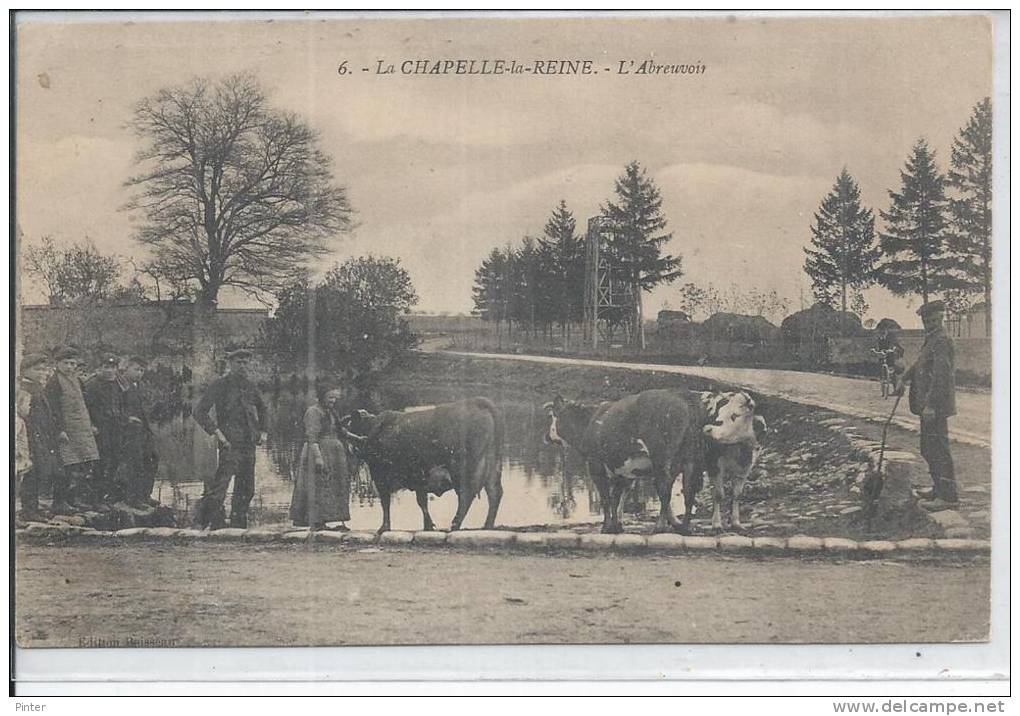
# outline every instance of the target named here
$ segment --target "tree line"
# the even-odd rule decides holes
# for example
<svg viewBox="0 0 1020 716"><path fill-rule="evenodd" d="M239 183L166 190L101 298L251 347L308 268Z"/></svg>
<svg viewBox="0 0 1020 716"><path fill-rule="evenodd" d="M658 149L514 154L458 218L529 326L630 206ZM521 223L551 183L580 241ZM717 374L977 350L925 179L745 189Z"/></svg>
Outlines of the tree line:
<svg viewBox="0 0 1020 716"><path fill-rule="evenodd" d="M844 167L829 194L824 197L811 224L811 246L805 249L804 270L811 279L814 298L827 305L860 313L867 309L861 291L877 283L898 296L919 296L924 303L941 297L954 312L966 311L975 296L982 295L985 305L986 335L991 335L992 147L992 111L990 97L977 102L970 117L953 141L948 172L939 170L935 152L923 137L915 142L900 174L900 190L888 190L889 208L879 212L885 227L876 232L874 212L861 204L859 185Z"/></svg>
<svg viewBox="0 0 1020 716"><path fill-rule="evenodd" d="M501 340L504 329L508 340L523 333L529 340L540 335L550 338L557 326L564 340L569 340L572 327L584 319L586 276L586 235L578 233L576 219L562 199L546 222L541 237L524 236L518 245L492 249L476 270L472 292L473 314L493 323ZM663 252L664 246L673 236L666 230L667 220L662 211L662 199L654 181L636 160L627 165L615 183L615 197L600 207L600 220L607 233L603 256L613 272L613 277L630 295L628 314L619 318L631 328L631 335L643 340L643 293L658 285L672 283L682 276L682 257Z"/></svg>

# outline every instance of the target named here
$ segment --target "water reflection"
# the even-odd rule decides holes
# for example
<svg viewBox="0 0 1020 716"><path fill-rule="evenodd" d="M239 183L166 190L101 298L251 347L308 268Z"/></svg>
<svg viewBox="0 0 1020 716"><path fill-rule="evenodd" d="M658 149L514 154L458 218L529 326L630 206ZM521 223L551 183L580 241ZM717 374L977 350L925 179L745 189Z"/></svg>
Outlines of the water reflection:
<svg viewBox="0 0 1020 716"><path fill-rule="evenodd" d="M575 452L543 444L544 414L540 406L508 395L490 394L502 413L507 432L503 471L504 496L496 523L503 526L560 525L600 521L601 513L598 497L584 473L584 465ZM256 451L256 492L249 515L249 523L258 526L288 524L288 513L295 470L303 439L303 417L307 397L301 390L285 387L263 393L269 410L267 442ZM214 441L199 430L192 430L193 423L182 409L171 416L166 415L154 426L161 459L155 494L160 501L176 509L184 525L196 501L202 494L202 476L215 472L216 454ZM355 529L377 529L382 517L368 472L364 468L353 476L350 526ZM382 394L383 403L395 409L440 403L473 395L466 391L425 387L413 390L391 390ZM421 515L412 493L402 491L393 496L392 517L394 529L421 529ZM451 492L441 497L430 496L430 512L439 527L448 527L456 510L456 496ZM631 514L654 508L654 493L642 485L632 492L624 508ZM484 494L472 504L464 526L480 528L485 519L486 503Z"/></svg>

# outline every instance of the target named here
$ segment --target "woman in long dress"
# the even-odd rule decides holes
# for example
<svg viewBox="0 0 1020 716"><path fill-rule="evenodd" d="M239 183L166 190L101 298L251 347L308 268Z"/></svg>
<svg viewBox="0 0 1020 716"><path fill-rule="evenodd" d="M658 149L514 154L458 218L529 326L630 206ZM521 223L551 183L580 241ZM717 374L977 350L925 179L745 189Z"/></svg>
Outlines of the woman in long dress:
<svg viewBox="0 0 1020 716"><path fill-rule="evenodd" d="M343 531L349 530L345 523L350 520L349 504L350 500L350 468L345 447L338 436L337 423L334 407L343 394L339 389L320 391L318 401L307 409L304 415L305 442L302 448L296 472L290 512L290 516L295 526L310 526L314 529L326 529L326 523L341 523L331 528Z"/></svg>

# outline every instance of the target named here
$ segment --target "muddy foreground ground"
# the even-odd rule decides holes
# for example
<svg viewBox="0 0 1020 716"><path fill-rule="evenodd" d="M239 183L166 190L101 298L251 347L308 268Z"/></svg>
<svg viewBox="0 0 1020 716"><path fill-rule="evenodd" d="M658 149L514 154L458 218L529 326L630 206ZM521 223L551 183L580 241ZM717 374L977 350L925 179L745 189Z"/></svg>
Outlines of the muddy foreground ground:
<svg viewBox="0 0 1020 716"><path fill-rule="evenodd" d="M375 644L578 643L673 643L938 642L986 639L989 620L989 565L986 557L972 557L964 561L850 561L681 555L634 558L613 555L473 553L444 549L284 545L180 544L146 542L120 545L64 545L22 544L18 548L16 639L21 646L68 647L153 639L176 646L274 646ZM931 595L937 596L938 609L931 609Z"/></svg>

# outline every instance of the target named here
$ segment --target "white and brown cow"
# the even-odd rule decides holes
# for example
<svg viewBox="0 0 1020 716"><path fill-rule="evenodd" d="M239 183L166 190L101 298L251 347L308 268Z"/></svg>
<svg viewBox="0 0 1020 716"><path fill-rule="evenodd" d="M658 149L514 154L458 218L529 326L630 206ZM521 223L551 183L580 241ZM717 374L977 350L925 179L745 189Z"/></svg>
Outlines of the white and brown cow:
<svg viewBox="0 0 1020 716"><path fill-rule="evenodd" d="M744 485L758 460L767 431L767 425L764 417L756 413L757 406L751 395L743 391L729 392L702 392L698 394L703 411L704 455L704 464L712 487L713 501L712 527L714 532L723 531L722 508L725 498L725 487L727 483L732 484L732 503L730 525L733 530L743 530L740 515L740 499Z"/></svg>

